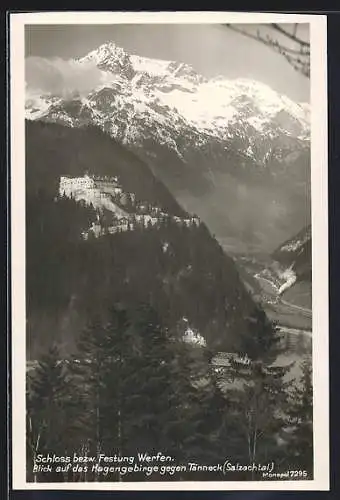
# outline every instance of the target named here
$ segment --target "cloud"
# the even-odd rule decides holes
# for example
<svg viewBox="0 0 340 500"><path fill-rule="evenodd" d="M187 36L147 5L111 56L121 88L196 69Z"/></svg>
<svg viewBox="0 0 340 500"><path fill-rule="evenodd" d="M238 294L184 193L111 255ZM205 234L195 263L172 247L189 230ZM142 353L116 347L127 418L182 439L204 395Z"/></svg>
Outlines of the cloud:
<svg viewBox="0 0 340 500"><path fill-rule="evenodd" d="M103 81L103 72L97 68L94 61L79 62L75 60L66 60L59 58L50 59L32 56L26 59L25 66L25 70L26 86L28 90L38 91L44 93L50 93L57 96L66 97L78 92L81 96L86 96L89 92Z"/></svg>

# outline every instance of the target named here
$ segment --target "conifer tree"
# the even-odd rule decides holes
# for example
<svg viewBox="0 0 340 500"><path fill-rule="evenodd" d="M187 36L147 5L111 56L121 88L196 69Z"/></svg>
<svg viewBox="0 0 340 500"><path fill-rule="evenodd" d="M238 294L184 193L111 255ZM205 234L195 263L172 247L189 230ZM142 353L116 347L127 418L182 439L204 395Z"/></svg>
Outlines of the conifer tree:
<svg viewBox="0 0 340 500"><path fill-rule="evenodd" d="M183 408L179 406L181 416L185 422L182 450L187 462L197 462L198 464L211 465L223 462L228 454L226 447L228 440L225 423L225 417L228 413L228 398L222 391L217 378L210 364L208 348L204 347L190 346L179 354L183 364L189 365L188 384L181 378L186 376L185 371L179 371L179 378L182 388L179 392L180 398L184 397L189 404ZM191 475L188 479L202 480L207 479L221 479L221 473L202 472Z"/></svg>
<svg viewBox="0 0 340 500"><path fill-rule="evenodd" d="M102 420L104 445L109 449L114 447L120 456L126 455L126 436L125 427L130 416L125 410L126 403L133 380L136 375L136 363L135 359L138 354L138 340L133 337L130 325L130 320L127 309L120 304L117 304L110 309L109 321L105 324L104 328L107 340L107 362L103 368L103 383L105 387L105 393L107 400L105 408L103 408L103 416Z"/></svg>
<svg viewBox="0 0 340 500"><path fill-rule="evenodd" d="M103 376L107 405L101 409L103 413L102 426L109 430L103 439L104 448L110 443L122 455L134 455L139 452L156 453L161 450L173 456L177 463L189 460L197 460L201 461L217 459L219 445L222 410L225 406L225 401L219 390L209 378L209 365L202 350L184 344L163 325L151 305L143 303L126 312L120 312L121 316L114 314L105 328L112 344L113 364L106 364ZM145 475L136 473L128 480L145 480ZM115 442L110 436L115 431ZM184 479L174 475L172 479ZM158 477L154 475L151 480Z"/></svg>
<svg viewBox="0 0 340 500"><path fill-rule="evenodd" d="M290 383L285 381L285 376L290 367L274 364L281 350L280 343L280 336L275 325L270 322L263 311L256 309L254 315L249 318L249 333L243 337L243 346L242 353L248 355L249 363L237 362L231 362L231 370L238 381L239 386L228 390L229 397L232 402L228 423L230 427L231 445L236 451L238 459L250 464L261 461L281 461L283 454L279 448L277 442L280 433L285 424L284 412L288 405L287 392ZM242 477L238 476L233 479L256 479L256 471L251 471Z"/></svg>
<svg viewBox="0 0 340 500"><path fill-rule="evenodd" d="M26 406L27 412L27 443L28 473L33 470L33 466L38 453L47 454L65 455L68 442L73 430L74 403L72 385L67 375L64 364L60 357L58 348L54 345L41 358L32 375L28 375L27 392L27 402ZM47 472L33 475L33 480L53 481L61 481L63 475Z"/></svg>
<svg viewBox="0 0 340 500"><path fill-rule="evenodd" d="M162 450L169 452L171 445L167 431L167 426L172 410L170 406L171 393L174 391L171 369L172 354L166 328L162 325L152 306L142 303L131 312L131 330L134 340L128 367L124 374L124 382L122 407L123 421L124 451L129 454L139 452L156 452Z"/></svg>
<svg viewBox="0 0 340 500"><path fill-rule="evenodd" d="M216 463L222 459L223 441L223 415L226 410L226 401L212 374L210 363L210 353L206 348L189 344L182 341L179 331L166 331L158 345L157 349L150 349L156 354L155 361L160 356L161 361L160 365L155 364L154 374L158 381L157 385L161 391L158 404L155 425L160 424L163 435L159 442L174 459L176 465L185 464L189 462L201 464ZM187 473L177 473L169 479L173 480L207 479L207 474ZM150 411L154 408L151 397Z"/></svg>
<svg viewBox="0 0 340 500"><path fill-rule="evenodd" d="M289 455L287 458L287 464L294 465L297 469L307 471L308 475L308 479L312 479L313 473L313 392L312 375L311 360L307 358L302 362L302 374L299 382L293 388L290 394L288 413L288 425L292 431L288 440Z"/></svg>
<svg viewBox="0 0 340 500"><path fill-rule="evenodd" d="M83 439L87 440L89 444L91 452L94 453L101 451L103 444L103 440L106 438L104 430L103 422L108 403L106 389L107 382L106 378L109 365L112 363L113 357L112 343L106 330L103 325L103 320L98 316L94 316L89 322L77 342L77 352L74 356L71 364L70 369L77 384L81 389L81 410L86 416L83 431ZM114 423L111 431L114 432Z"/></svg>
<svg viewBox="0 0 340 500"><path fill-rule="evenodd" d="M131 361L133 356L133 345L128 326L128 318L126 310L118 304L111 307L107 320L102 317L94 317L83 332L78 342L78 351L73 361L71 369L82 390L82 414L86 415L82 428L80 444L86 443L90 454L109 453L114 449L120 457L124 454L124 399L128 394L127 388L130 381L130 374L135 370L135 364ZM106 480L110 481L120 479L119 474L111 474L107 476L99 476L95 473L87 475L87 480Z"/></svg>
<svg viewBox="0 0 340 500"><path fill-rule="evenodd" d="M258 307L256 307L252 314L245 319L248 327L246 331L242 336L242 340L241 344L243 353L247 354L253 361L261 360L268 364L272 363L282 351L281 338L275 323L271 322L264 311Z"/></svg>

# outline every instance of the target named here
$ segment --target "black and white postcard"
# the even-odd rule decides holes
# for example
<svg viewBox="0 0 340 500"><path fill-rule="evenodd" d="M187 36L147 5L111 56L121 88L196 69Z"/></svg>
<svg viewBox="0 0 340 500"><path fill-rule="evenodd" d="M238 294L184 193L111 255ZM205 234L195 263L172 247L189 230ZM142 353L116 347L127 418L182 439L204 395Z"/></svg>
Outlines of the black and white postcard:
<svg viewBox="0 0 340 500"><path fill-rule="evenodd" d="M48 12L10 15L11 166L12 358L12 489L107 490L329 490L328 375L328 318L326 20L322 15L219 13Z"/></svg>

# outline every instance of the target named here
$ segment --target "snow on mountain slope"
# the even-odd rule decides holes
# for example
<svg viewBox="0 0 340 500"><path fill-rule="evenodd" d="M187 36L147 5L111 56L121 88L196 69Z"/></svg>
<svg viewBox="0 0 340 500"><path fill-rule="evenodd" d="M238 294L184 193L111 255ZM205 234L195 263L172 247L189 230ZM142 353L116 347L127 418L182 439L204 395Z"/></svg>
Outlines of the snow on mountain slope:
<svg viewBox="0 0 340 500"><path fill-rule="evenodd" d="M135 55L131 55L130 58L133 67L136 72L147 73L154 76L167 76L167 69L171 61L162 60L143 57Z"/></svg>
<svg viewBox="0 0 340 500"><path fill-rule="evenodd" d="M294 285L297 279L297 277L293 269L291 268L287 268L280 274L280 278L286 281L280 286L280 287L278 291L278 295L281 295L287 290Z"/></svg>
<svg viewBox="0 0 340 500"><path fill-rule="evenodd" d="M53 104L60 102L61 98L48 95L42 95L41 91L26 89L26 118L28 119L35 120L43 118L49 111Z"/></svg>
<svg viewBox="0 0 340 500"><path fill-rule="evenodd" d="M300 231L300 232L277 248L273 254L274 259L287 268L296 274L297 278L307 281L311 281L312 271L312 235L311 226L309 225Z"/></svg>
<svg viewBox="0 0 340 500"><path fill-rule="evenodd" d="M309 223L310 163L310 112L308 103L296 103L262 83L243 78L228 79L224 76L209 79L199 74L191 65L181 62L157 60L130 54L110 41L80 59L70 61L63 88L59 92L38 89L37 78L27 82L26 103L26 117L30 120L41 120L74 127L93 125L97 126L144 161L187 211L197 214L227 248L239 249L240 244L249 251L266 250L271 251L300 228ZM95 78L88 80L91 84L72 89L72 71L76 71L77 82L83 66L85 75L95 72ZM64 69L67 63L58 65Z"/></svg>
<svg viewBox="0 0 340 500"><path fill-rule="evenodd" d="M296 252L299 250L301 250L306 243L311 240L311 226L308 227L303 229L300 233L290 240L282 245L278 250L280 252Z"/></svg>
<svg viewBox="0 0 340 500"><path fill-rule="evenodd" d="M294 103L286 97L278 94L266 85L251 80L241 79L230 80L220 79L214 79L203 83L196 88L194 96L183 100L183 92L178 88L162 96L162 100L174 108L178 109L185 118L195 124L200 129L209 132L220 137L227 123L241 116L251 125L258 130L264 131L265 126L280 112L284 110L301 124L303 130L308 130L308 123L304 109L298 104ZM210 103L203 107L202 103Z"/></svg>
<svg viewBox="0 0 340 500"><path fill-rule="evenodd" d="M266 140L283 136L304 142L309 139L309 106L305 102L301 105L284 96L280 95L265 84L242 78L229 80L224 77L207 79L197 73L190 65L179 62L158 60L131 54L109 41L84 57L76 60L78 66L94 63L101 72L100 81L86 96L74 96L66 98L58 98L46 93L39 93L37 89L28 89L26 103L26 117L30 119L42 119L61 122L75 127L89 122L94 123L126 144L142 143L150 138L174 151L181 157L185 153L185 149L191 145L198 147L208 144L212 139L229 143L234 137L243 141L243 154L260 162L264 161L270 147L258 147ZM181 138L186 138L182 146L177 145Z"/></svg>

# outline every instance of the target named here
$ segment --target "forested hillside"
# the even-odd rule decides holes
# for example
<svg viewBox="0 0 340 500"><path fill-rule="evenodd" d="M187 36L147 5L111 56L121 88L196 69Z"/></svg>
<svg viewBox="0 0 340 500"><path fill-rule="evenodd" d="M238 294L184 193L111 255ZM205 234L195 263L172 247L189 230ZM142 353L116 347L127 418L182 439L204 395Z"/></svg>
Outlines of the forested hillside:
<svg viewBox="0 0 340 500"><path fill-rule="evenodd" d="M130 151L96 127L90 126L78 129L55 124L50 124L38 121L26 121L26 183L28 196L35 194L41 189L52 198L56 195L60 176L65 175L79 176L87 172L94 174L107 175L118 175L127 190L135 193L140 199L144 199L157 204L173 214L183 215L184 211L163 184L155 178L148 166Z"/></svg>
<svg viewBox="0 0 340 500"><path fill-rule="evenodd" d="M185 213L162 184L156 181L147 166L101 132L91 129L73 129L51 124L27 123L27 173L26 213L27 377L26 436L27 480L35 482L197 480L247 480L264 479L260 472L246 470L225 472L222 467L228 457L245 464L275 460L277 475L294 466L312 477L312 413L310 372L307 364L304 383L294 389L284 379L289 367L271 366L280 351L280 337L277 330L244 288L232 259L227 256L203 223ZM111 201L113 211L96 208L86 197L86 183L94 180L91 174L117 176L122 193L133 193L138 202L130 206L127 223L118 223L114 196ZM212 360L217 351L244 354L249 364L232 363L228 369L215 369ZM138 454L154 454L158 452L170 458L171 464L160 464L157 470L144 465ZM82 200L73 197L80 191L60 192L60 176L82 185ZM63 457L63 462L37 466L44 457ZM113 233L91 232L93 224L115 229ZM77 466L77 456L93 460L94 466ZM123 458L130 457L133 470L128 474ZM189 462L211 468L198 471L188 466ZM100 459L106 456L116 461L111 468ZM142 207L159 214L137 213ZM97 193L99 201L104 193L90 189L87 193Z"/></svg>
<svg viewBox="0 0 340 500"><path fill-rule="evenodd" d="M57 124L27 123L26 145L27 151L26 177L27 181L27 323L28 331L27 344L29 357L34 358L54 341L58 342L66 353L75 348L75 342L84 325L93 312L105 315L111 305L118 301L129 307L142 302L152 305L168 327L175 329L185 317L190 325L203 336L210 347L228 350L242 350L242 340L264 325L250 320L256 312L256 307L241 282L232 259L228 258L204 224L184 226L169 216L184 213L164 186L155 179L148 167L103 133L95 129L71 129ZM84 241L81 235L95 220L98 215L92 206L58 195L58 180L60 175L80 175L87 171L99 174L119 175L122 185L147 202L157 203L169 213L154 226L141 227Z"/></svg>

